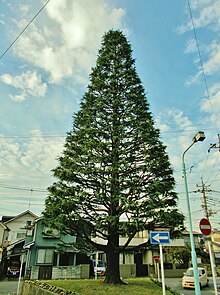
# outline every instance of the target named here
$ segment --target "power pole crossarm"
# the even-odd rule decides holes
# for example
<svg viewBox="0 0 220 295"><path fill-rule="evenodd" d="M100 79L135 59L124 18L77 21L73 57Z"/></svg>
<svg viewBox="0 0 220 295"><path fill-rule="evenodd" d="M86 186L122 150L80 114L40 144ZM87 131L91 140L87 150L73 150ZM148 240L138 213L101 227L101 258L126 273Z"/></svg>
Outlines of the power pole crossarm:
<svg viewBox="0 0 220 295"><path fill-rule="evenodd" d="M209 148L208 151L209 153L211 149L219 149L220 152L220 134L218 134L218 144L214 143L214 144L211 143Z"/></svg>

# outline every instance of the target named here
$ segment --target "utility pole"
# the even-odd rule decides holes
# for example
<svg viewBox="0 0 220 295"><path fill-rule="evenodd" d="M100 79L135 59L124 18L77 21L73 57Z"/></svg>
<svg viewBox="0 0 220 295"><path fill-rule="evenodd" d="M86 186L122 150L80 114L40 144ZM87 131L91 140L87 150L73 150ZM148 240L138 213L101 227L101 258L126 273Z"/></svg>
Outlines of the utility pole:
<svg viewBox="0 0 220 295"><path fill-rule="evenodd" d="M215 295L219 294L218 293L216 279L216 271L215 258L212 244L212 240L211 237L209 238L207 238L208 247L210 259L210 261L212 272L214 287L214 289ZM212 213L212 211L208 211L207 203L206 192L206 191L210 191L212 190L207 190L203 181L203 179L201 176L201 180L202 186L201 184L201 189L202 190L198 189L198 192L201 192L203 195L203 199L204 203L202 207L204 208L206 218L209 220L209 217ZM197 186L198 188L198 185Z"/></svg>
<svg viewBox="0 0 220 295"><path fill-rule="evenodd" d="M219 153L220 151L220 134L218 134L218 144L214 143L214 144L211 143L209 148L208 151L209 153L210 151L210 150L214 148L215 149L219 149Z"/></svg>
<svg viewBox="0 0 220 295"><path fill-rule="evenodd" d="M209 211L208 208L207 203L206 192L211 191L210 189L208 190L204 183L202 176L201 179L201 186L199 186L197 183L197 187L199 187L198 190L194 192L201 192L203 195L203 203L202 208L204 208L205 215L208 220L209 220L209 216L211 215L212 211Z"/></svg>

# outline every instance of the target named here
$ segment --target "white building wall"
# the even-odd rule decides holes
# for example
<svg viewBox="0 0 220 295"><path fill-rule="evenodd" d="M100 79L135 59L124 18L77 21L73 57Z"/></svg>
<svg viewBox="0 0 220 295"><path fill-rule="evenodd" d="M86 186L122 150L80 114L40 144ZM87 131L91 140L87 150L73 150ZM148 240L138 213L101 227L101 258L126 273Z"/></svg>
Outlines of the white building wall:
<svg viewBox="0 0 220 295"><path fill-rule="evenodd" d="M28 213L26 214L15 218L7 222L7 225L10 230L8 239L10 242L12 244L17 241L25 237L25 236L27 229L25 228L27 224L27 220L32 222L37 218L32 215L33 214ZM18 234L20 234L20 237L18 237ZM23 237L21 236L24 235Z"/></svg>

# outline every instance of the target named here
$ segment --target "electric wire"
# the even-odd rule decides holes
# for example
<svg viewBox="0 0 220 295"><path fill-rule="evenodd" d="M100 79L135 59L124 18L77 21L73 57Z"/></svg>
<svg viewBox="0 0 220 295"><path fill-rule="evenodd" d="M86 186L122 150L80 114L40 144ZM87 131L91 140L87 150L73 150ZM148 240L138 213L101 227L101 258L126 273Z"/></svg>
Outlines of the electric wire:
<svg viewBox="0 0 220 295"><path fill-rule="evenodd" d="M217 170L215 175L214 178L215 180L217 178L219 173L220 173L220 169L218 170ZM212 182L211 180L210 185L212 185L213 181ZM214 171L213 170L213 172L214 172Z"/></svg>
<svg viewBox="0 0 220 295"><path fill-rule="evenodd" d="M5 188L15 190L29 191L32 192L34 191L39 192L47 192L47 190L45 189L36 189L24 187L20 187L14 186L3 184L0 183L0 188Z"/></svg>
<svg viewBox="0 0 220 295"><path fill-rule="evenodd" d="M20 201L8 200L7 203L14 203L24 205L24 201ZM37 207L41 206L42 208L42 204L38 203L35 204L35 202L32 207L35 206L39 206ZM4 203L6 205L4 200L0 200L0 203Z"/></svg>
<svg viewBox="0 0 220 295"><path fill-rule="evenodd" d="M207 183L212 175L213 173L213 171L218 161L219 157L219 153L217 153L217 157L216 158L213 166L209 175L206 180L205 184L207 184ZM214 181L213 179L212 183Z"/></svg>
<svg viewBox="0 0 220 295"><path fill-rule="evenodd" d="M14 135L16 136L0 136L0 138L5 139L3 138L10 139L22 139L37 138L62 138L67 136L65 135L42 135L34 136L36 135L32 136L18 136Z"/></svg>
<svg viewBox="0 0 220 295"><path fill-rule="evenodd" d="M197 35L193 17L190 2L190 0L187 0L188 7L190 15L193 31L197 49L200 63L202 73L204 81L207 97L209 101L210 105L210 107L213 119L214 122L217 130L217 134L219 134L219 130L218 126L217 119L216 115L213 109L210 93L208 85L205 71L201 53ZM216 165L217 161L217 158L216 160L208 178L206 182L207 182L212 174L213 170ZM207 165L207 161L203 169L202 175L203 177L203 174ZM208 161L208 156L207 159Z"/></svg>
<svg viewBox="0 0 220 295"><path fill-rule="evenodd" d="M203 178L206 166L207 166L208 159L210 155L210 153L208 153L206 157L206 158L203 168L201 176L202 175L201 177Z"/></svg>
<svg viewBox="0 0 220 295"><path fill-rule="evenodd" d="M1 134L0 139L5 139L3 138L10 139L21 139L38 138L65 138L66 136L66 134L53 134L49 135L45 134L40 134L42 135L32 135L34 136L23 135L19 136L21 135L3 136ZM196 127L192 126L193 130L189 130L177 129L165 131L160 131L161 134L176 133L191 133L195 128ZM213 130L217 129L215 128L203 128L204 131Z"/></svg>
<svg viewBox="0 0 220 295"><path fill-rule="evenodd" d="M29 22L18 35L13 41L6 49L1 55L0 58L1 60L3 57L9 50L20 37L30 25L35 19L42 11L50 1L51 0L48 0L41 8L34 16Z"/></svg>
<svg viewBox="0 0 220 295"><path fill-rule="evenodd" d="M208 99L209 99L210 106L211 110L215 125L216 125L217 133L219 133L219 127L218 129L217 119L215 114L213 108L210 95L209 89L205 72L203 62L201 53L198 40L197 35L193 18L190 2L190 0L187 0L188 6L189 11L192 24L194 35L195 40L198 53L200 64L203 76L205 87Z"/></svg>

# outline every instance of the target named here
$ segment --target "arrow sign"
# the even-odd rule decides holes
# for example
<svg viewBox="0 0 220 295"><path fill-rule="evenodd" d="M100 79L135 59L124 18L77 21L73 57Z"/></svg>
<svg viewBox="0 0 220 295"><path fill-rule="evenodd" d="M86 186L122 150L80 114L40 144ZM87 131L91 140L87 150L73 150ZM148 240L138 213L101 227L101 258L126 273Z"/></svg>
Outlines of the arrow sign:
<svg viewBox="0 0 220 295"><path fill-rule="evenodd" d="M170 237L169 232L150 232L150 240L151 244L169 244L170 242Z"/></svg>

